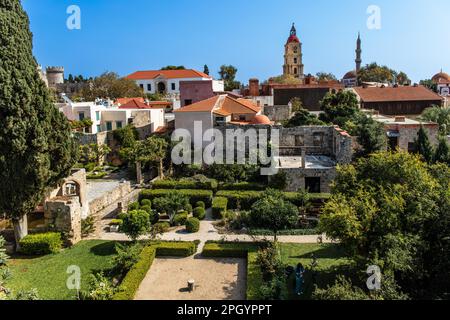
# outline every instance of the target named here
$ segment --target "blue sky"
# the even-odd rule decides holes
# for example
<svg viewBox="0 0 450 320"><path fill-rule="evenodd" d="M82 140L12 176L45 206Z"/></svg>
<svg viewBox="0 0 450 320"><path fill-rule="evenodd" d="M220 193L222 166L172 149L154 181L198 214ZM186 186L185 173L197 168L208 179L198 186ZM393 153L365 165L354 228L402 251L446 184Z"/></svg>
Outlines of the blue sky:
<svg viewBox="0 0 450 320"><path fill-rule="evenodd" d="M217 76L217 71L222 64L232 64L238 68L238 80L246 82L253 76L263 80L282 73L284 47L292 22L296 23L298 35L303 43L303 56L306 73L331 72L340 78L346 72L354 68L356 33L361 32L363 44L363 63L377 62L407 73L413 81L429 78L442 68L450 74L450 19L448 13L448 0L342 0L338 1L326 0L169 0L21 0L29 16L34 37L34 52L40 65L64 65L67 73L95 76L105 71L114 71L124 75L140 70L158 69L166 65L182 65L202 71L204 63L208 65L213 76ZM67 7L74 4L81 8L81 30L70 30L66 27ZM369 16L366 11L369 5L377 5L381 10L381 30L369 30L366 23Z"/></svg>

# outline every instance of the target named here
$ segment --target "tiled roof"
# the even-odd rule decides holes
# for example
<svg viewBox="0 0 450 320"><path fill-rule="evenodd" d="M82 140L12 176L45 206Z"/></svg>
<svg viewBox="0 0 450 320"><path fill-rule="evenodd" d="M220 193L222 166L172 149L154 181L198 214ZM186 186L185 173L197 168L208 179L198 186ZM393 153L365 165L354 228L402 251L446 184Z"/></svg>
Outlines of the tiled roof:
<svg viewBox="0 0 450 320"><path fill-rule="evenodd" d="M227 95L219 95L193 104L182 108L175 111L176 113L181 112L213 112L222 115L227 116L233 114L255 114L260 112L261 108L257 106L250 101L245 99L235 99Z"/></svg>
<svg viewBox="0 0 450 320"><path fill-rule="evenodd" d="M144 98L140 97L136 97L132 98L119 98L114 102L118 105L122 105L126 104L132 100L136 100L140 102L144 103Z"/></svg>
<svg viewBox="0 0 450 320"><path fill-rule="evenodd" d="M131 99L128 103L119 106L119 109L154 109L165 108L171 106L171 103L166 101L152 101L147 104L138 100Z"/></svg>
<svg viewBox="0 0 450 320"><path fill-rule="evenodd" d="M387 87L383 88L373 87L364 88L360 87L354 88L357 94L359 95L363 102L380 102L403 101L420 101L443 100L439 95L428 89L423 86L401 86L399 87Z"/></svg>
<svg viewBox="0 0 450 320"><path fill-rule="evenodd" d="M138 71L127 76L128 79L135 80L144 80L155 79L161 77L167 79L195 78L211 78L210 76L198 71L191 69L184 70L158 70L142 71Z"/></svg>

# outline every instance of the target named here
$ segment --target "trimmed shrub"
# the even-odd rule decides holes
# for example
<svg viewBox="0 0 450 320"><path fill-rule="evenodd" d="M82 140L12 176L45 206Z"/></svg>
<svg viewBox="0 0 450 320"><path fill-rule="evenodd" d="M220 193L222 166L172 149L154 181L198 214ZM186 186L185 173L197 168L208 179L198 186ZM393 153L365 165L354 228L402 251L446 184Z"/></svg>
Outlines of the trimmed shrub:
<svg viewBox="0 0 450 320"><path fill-rule="evenodd" d="M95 163L89 163L84 166L84 167L86 170L86 172L91 172L95 169L96 165Z"/></svg>
<svg viewBox="0 0 450 320"><path fill-rule="evenodd" d="M195 233L199 231L200 229L200 220L196 218L192 217L194 218L189 218L186 220L186 224L185 224L187 232L191 233Z"/></svg>
<svg viewBox="0 0 450 320"><path fill-rule="evenodd" d="M140 206L139 202L132 202L134 203L130 203L128 206L128 211L132 211L137 210L141 207Z"/></svg>
<svg viewBox="0 0 450 320"><path fill-rule="evenodd" d="M196 253L197 247L195 243L191 242L161 242L155 244L156 248L156 254L158 257L163 256L167 256L186 257L191 256Z"/></svg>
<svg viewBox="0 0 450 320"><path fill-rule="evenodd" d="M266 185L258 183L250 182L241 182L237 183L228 183L220 184L218 188L218 190L223 190L242 191L264 191L267 187Z"/></svg>
<svg viewBox="0 0 450 320"><path fill-rule="evenodd" d="M141 205L140 210L143 210L150 214L152 213L152 209L151 206L145 205L146 206L142 206Z"/></svg>
<svg viewBox="0 0 450 320"><path fill-rule="evenodd" d="M147 273L151 266L156 255L156 251L155 247L151 246L146 246L142 251L137 262L133 266L124 278L122 282L118 288L117 293L114 295L113 300L133 300L136 293L140 285Z"/></svg>
<svg viewBox="0 0 450 320"><path fill-rule="evenodd" d="M218 185L217 181L213 179L207 179L203 181L189 179L173 180L167 179L169 180L160 180L156 181L152 184L152 188L155 189L197 189L212 190L216 190Z"/></svg>
<svg viewBox="0 0 450 320"><path fill-rule="evenodd" d="M155 223L153 227L155 227L162 231L164 233L169 231L170 227L170 223L168 222L159 222Z"/></svg>
<svg viewBox="0 0 450 320"><path fill-rule="evenodd" d="M198 207L194 209L193 213L193 217L194 217L200 220L204 220L206 216L206 212L204 208L202 207Z"/></svg>
<svg viewBox="0 0 450 320"><path fill-rule="evenodd" d="M61 233L48 232L50 233L43 233L39 234L29 235L20 240L19 244L21 248L21 253L28 255L43 255L57 253L61 250L62 246Z"/></svg>
<svg viewBox="0 0 450 320"><path fill-rule="evenodd" d="M150 217L147 211L141 210L136 210L130 212L125 218L122 225L121 230L129 237L134 241L138 239L139 237L144 235L150 231L150 225L151 227Z"/></svg>
<svg viewBox="0 0 450 320"><path fill-rule="evenodd" d="M108 224L112 226L116 225L121 226L123 224L123 220L121 219L114 219Z"/></svg>
<svg viewBox="0 0 450 320"><path fill-rule="evenodd" d="M210 205L212 200L213 195L213 191L209 190L199 190L187 189L178 190L176 191L190 198L190 202L193 206L197 201L203 201L206 205ZM144 190L140 193L139 198L142 202L143 199L148 199L152 201L157 198L163 197L174 191L173 190L167 189L147 189L149 190Z"/></svg>
<svg viewBox="0 0 450 320"><path fill-rule="evenodd" d="M185 225L186 221L188 218L188 213L186 212L182 212L175 215L173 221L174 226L180 226Z"/></svg>
<svg viewBox="0 0 450 320"><path fill-rule="evenodd" d="M188 213L192 213L193 212L193 208L191 204L187 204L189 205L186 205L185 209Z"/></svg>
<svg viewBox="0 0 450 320"><path fill-rule="evenodd" d="M195 204L197 208L198 207L203 207L201 208L206 209L206 206L204 202L203 201L199 201Z"/></svg>
<svg viewBox="0 0 450 320"><path fill-rule="evenodd" d="M223 197L214 197L212 203L212 214L214 219L221 219L225 218L227 210L228 200L227 198Z"/></svg>
<svg viewBox="0 0 450 320"><path fill-rule="evenodd" d="M152 203L151 200L147 199L142 199L140 203L142 207L147 206L151 207L150 208L152 207Z"/></svg>
<svg viewBox="0 0 450 320"><path fill-rule="evenodd" d="M243 258L247 258L248 251L254 251L258 250L259 246L254 243L245 243L223 242L218 242L208 241L205 245L202 252L202 256L207 257L214 257Z"/></svg>

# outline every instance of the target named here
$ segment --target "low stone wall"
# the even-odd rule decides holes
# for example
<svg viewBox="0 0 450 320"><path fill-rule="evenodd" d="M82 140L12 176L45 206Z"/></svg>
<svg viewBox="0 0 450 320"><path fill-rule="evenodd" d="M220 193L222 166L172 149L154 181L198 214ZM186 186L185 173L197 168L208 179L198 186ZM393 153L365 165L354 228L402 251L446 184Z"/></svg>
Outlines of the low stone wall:
<svg viewBox="0 0 450 320"><path fill-rule="evenodd" d="M90 215L95 215L104 209L125 197L132 192L131 184L128 180L127 182L122 183L117 187L111 191L106 193L102 196L96 199L91 201L89 204Z"/></svg>
<svg viewBox="0 0 450 320"><path fill-rule="evenodd" d="M287 120L289 120L292 116L292 108L287 105L282 105L278 106L264 106L263 109L263 114L267 116L271 121L280 122Z"/></svg>
<svg viewBox="0 0 450 320"><path fill-rule="evenodd" d="M296 192L300 189L305 190L305 178L313 178L315 177L320 178L321 193L331 193L331 182L335 179L336 175L336 168L324 169L314 169L292 168L288 169L280 169L280 172L285 172L287 177L287 186L286 191Z"/></svg>

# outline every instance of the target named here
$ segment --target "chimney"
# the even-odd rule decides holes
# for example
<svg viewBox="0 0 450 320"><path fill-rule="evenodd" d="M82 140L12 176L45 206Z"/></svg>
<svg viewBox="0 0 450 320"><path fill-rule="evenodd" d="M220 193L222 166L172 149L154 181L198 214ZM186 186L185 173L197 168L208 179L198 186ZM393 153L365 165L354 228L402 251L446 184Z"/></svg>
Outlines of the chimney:
<svg viewBox="0 0 450 320"><path fill-rule="evenodd" d="M257 106L260 107L261 105L261 103L258 99L257 101Z"/></svg>
<svg viewBox="0 0 450 320"><path fill-rule="evenodd" d="M395 122L402 122L402 123L406 122L406 117L404 116L396 116L395 118Z"/></svg>
<svg viewBox="0 0 450 320"><path fill-rule="evenodd" d="M255 78L253 78L249 80L249 95L252 96L259 96L259 80Z"/></svg>

